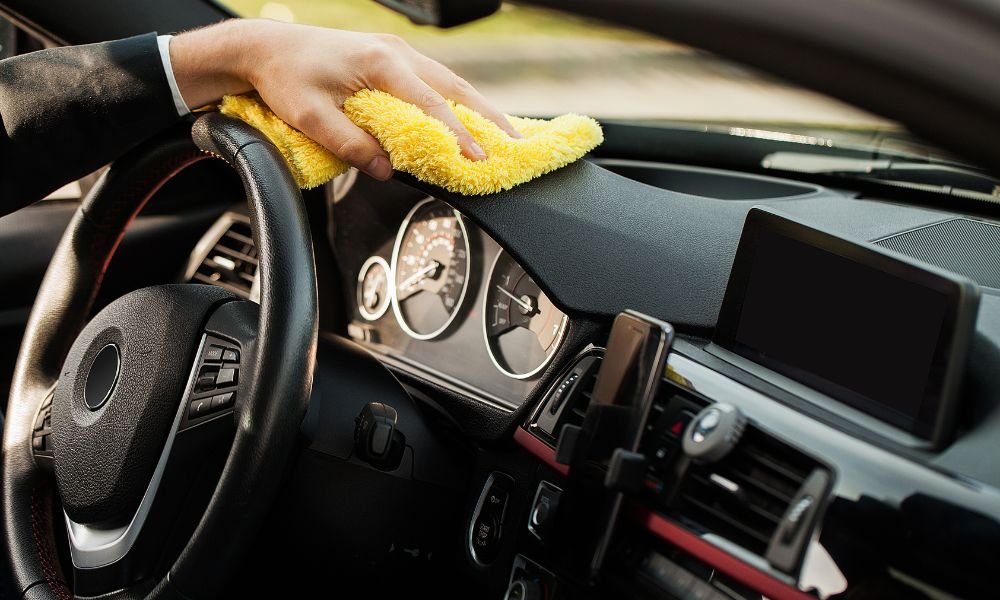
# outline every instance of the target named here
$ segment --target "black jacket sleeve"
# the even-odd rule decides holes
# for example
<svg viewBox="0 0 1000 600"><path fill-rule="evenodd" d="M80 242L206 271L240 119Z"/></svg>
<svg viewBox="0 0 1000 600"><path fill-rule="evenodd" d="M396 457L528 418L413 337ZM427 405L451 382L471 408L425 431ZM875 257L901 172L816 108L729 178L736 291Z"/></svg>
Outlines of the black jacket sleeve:
<svg viewBox="0 0 1000 600"><path fill-rule="evenodd" d="M155 33L121 40L81 46L48 49L0 61L0 216L37 201L52 191L110 162L136 144L176 122L178 116L158 50Z"/></svg>

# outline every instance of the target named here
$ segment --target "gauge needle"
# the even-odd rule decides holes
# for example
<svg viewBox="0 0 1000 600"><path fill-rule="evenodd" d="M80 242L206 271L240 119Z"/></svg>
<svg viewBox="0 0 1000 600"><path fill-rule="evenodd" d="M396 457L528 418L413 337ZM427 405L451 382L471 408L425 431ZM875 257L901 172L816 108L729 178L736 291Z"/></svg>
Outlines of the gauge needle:
<svg viewBox="0 0 1000 600"><path fill-rule="evenodd" d="M415 285L424 279L429 275L438 269L441 265L436 261L431 261L430 263L410 276L401 283L399 287L404 290L406 290Z"/></svg>
<svg viewBox="0 0 1000 600"><path fill-rule="evenodd" d="M499 285L494 286L502 293L507 296L516 303L524 310L525 314L531 313L535 310L531 303L519 298Z"/></svg>

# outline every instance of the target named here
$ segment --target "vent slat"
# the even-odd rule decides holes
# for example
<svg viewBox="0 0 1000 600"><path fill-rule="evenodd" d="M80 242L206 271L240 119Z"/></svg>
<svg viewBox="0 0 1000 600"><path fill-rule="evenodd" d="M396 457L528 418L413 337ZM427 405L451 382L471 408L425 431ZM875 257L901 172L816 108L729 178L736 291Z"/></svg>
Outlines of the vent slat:
<svg viewBox="0 0 1000 600"><path fill-rule="evenodd" d="M726 512L710 505L694 497L685 496L685 498L690 504L698 507L714 516L715 518L724 522L765 545L769 543L770 535L766 535L748 526L733 518Z"/></svg>
<svg viewBox="0 0 1000 600"><path fill-rule="evenodd" d="M230 229L223 236L237 241L248 246L254 246L254 243L251 237L246 236L236 232Z"/></svg>
<svg viewBox="0 0 1000 600"><path fill-rule="evenodd" d="M816 464L812 459L751 425L746 430L741 441L728 457L714 464L693 466L681 482L677 496L667 508L669 512L683 522L691 524L697 529L717 535L760 555L765 553L770 540L793 499ZM736 485L718 485L721 479Z"/></svg>
<svg viewBox="0 0 1000 600"><path fill-rule="evenodd" d="M205 257L192 276L191 280L217 286L232 292L244 298L249 298L251 289L258 270L258 254L252 238L252 232L248 224L234 219L220 236L211 250Z"/></svg>
<svg viewBox="0 0 1000 600"><path fill-rule="evenodd" d="M213 251L218 251L226 255L240 260L256 267L258 264L258 259L244 252L235 250L218 244Z"/></svg>

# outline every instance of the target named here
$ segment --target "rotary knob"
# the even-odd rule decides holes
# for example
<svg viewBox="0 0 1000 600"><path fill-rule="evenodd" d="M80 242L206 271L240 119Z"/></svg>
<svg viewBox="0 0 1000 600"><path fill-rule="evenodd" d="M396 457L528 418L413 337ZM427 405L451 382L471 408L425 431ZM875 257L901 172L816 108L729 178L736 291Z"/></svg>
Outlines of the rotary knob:
<svg viewBox="0 0 1000 600"><path fill-rule="evenodd" d="M746 425L746 419L738 408L726 403L717 403L702 409L689 424L685 432L682 444L685 454L696 462L709 463L716 462L728 455L740 440Z"/></svg>

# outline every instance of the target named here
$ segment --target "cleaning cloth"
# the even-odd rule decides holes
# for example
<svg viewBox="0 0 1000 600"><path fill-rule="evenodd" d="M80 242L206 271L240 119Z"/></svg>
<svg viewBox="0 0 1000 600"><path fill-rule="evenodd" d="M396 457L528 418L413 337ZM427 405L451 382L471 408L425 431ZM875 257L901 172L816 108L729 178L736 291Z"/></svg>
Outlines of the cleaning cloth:
<svg viewBox="0 0 1000 600"><path fill-rule="evenodd" d="M549 120L509 117L511 124L525 137L516 140L478 113L460 104L450 103L453 111L489 157L480 161L469 160L462 155L457 138L443 122L424 113L420 108L381 91L364 89L345 100L344 112L349 119L377 139L388 153L394 169L408 173L422 181L462 195L483 195L506 190L576 161L603 141L603 134L598 122L588 117L569 113ZM300 187L307 189L321 185L348 169L348 165L323 147L277 117L256 94L224 97L219 110L223 113L241 119L260 130L276 145L286 160Z"/></svg>

